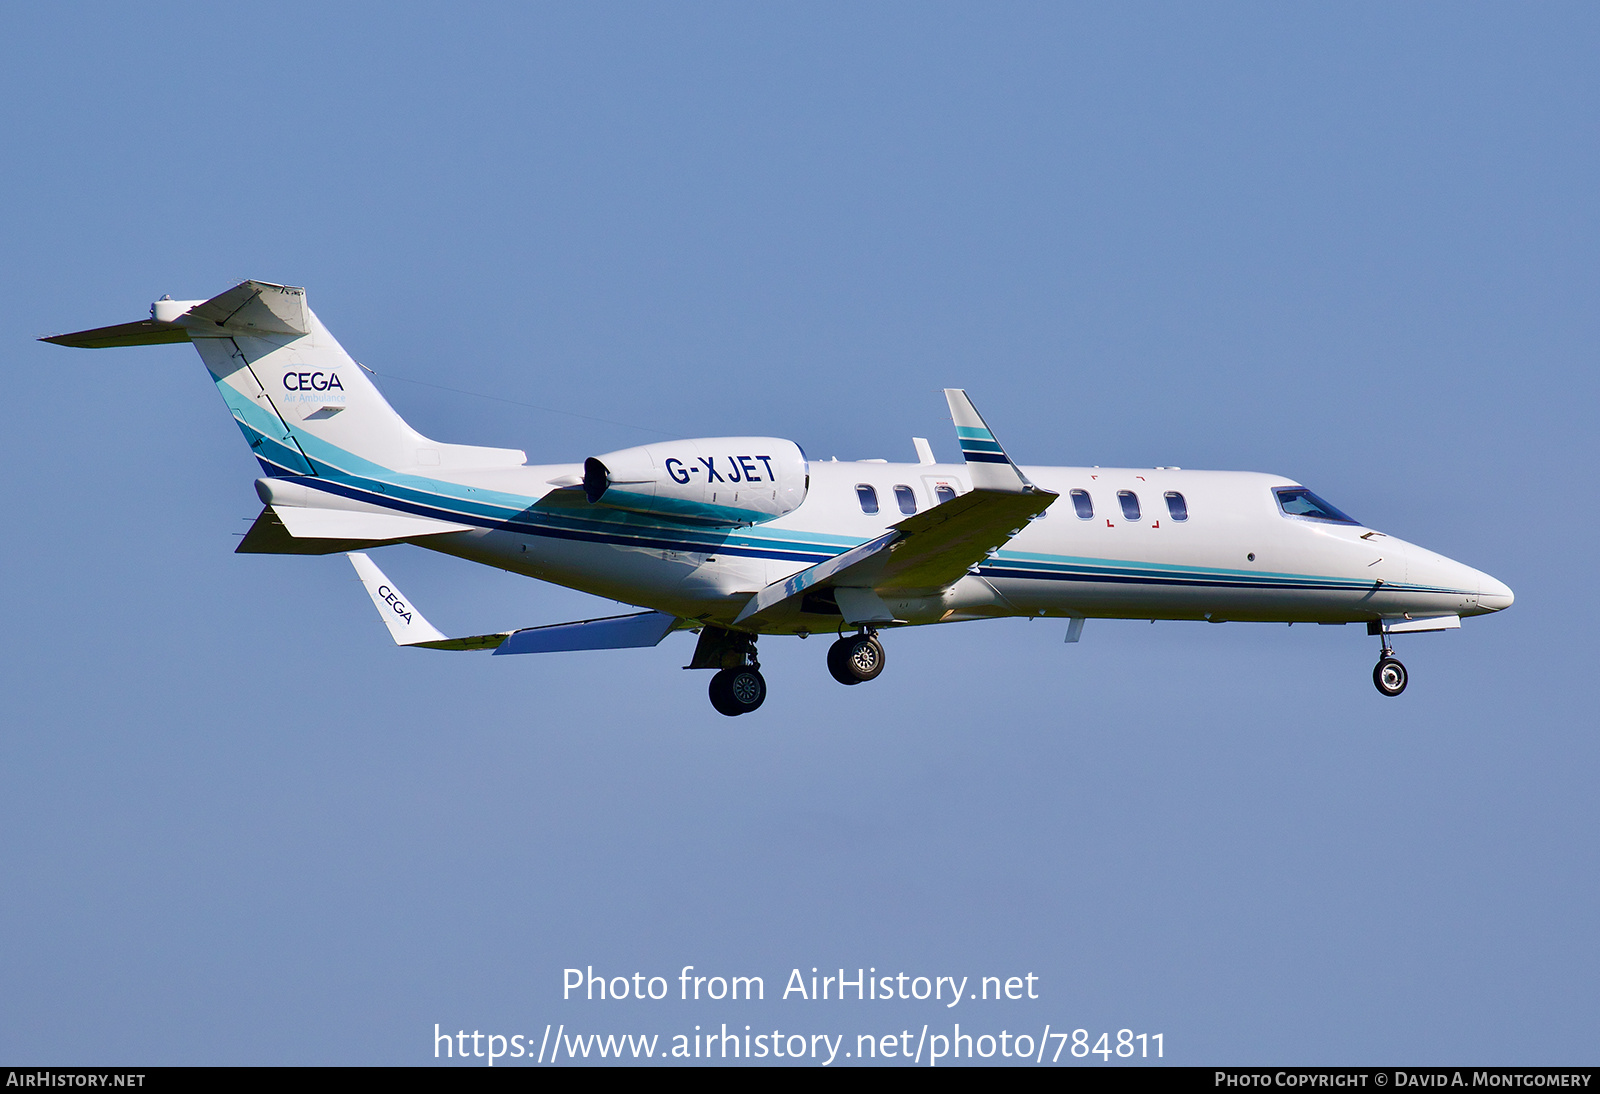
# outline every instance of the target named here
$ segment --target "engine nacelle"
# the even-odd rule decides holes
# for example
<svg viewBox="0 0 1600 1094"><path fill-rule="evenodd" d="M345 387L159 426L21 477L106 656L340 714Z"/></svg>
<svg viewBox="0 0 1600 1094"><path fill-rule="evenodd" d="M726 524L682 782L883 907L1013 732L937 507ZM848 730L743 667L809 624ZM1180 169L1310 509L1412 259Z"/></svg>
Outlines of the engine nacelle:
<svg viewBox="0 0 1600 1094"><path fill-rule="evenodd" d="M637 447L588 458L584 464L583 489L592 504L700 523L723 525L755 524L771 520L797 509L805 499L809 484L805 457L796 443L774 438L738 437L683 440Z"/></svg>

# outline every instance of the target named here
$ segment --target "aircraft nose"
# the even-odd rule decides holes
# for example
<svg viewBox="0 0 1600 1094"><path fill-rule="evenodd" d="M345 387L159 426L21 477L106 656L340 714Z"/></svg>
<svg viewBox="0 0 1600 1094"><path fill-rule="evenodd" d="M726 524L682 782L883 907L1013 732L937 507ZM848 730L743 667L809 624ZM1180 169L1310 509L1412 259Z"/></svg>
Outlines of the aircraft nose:
<svg viewBox="0 0 1600 1094"><path fill-rule="evenodd" d="M1499 611L1510 607L1514 601L1514 593L1508 586L1487 574L1480 574L1479 603L1482 608L1489 611Z"/></svg>

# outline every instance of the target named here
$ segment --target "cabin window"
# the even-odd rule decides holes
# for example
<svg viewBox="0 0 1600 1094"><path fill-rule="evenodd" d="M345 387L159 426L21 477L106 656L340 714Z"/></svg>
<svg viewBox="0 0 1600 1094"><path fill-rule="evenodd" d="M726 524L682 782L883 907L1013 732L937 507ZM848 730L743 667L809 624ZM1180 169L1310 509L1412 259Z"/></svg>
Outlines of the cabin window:
<svg viewBox="0 0 1600 1094"><path fill-rule="evenodd" d="M870 515L879 513L879 505L876 490L871 484L857 484L856 491L862 512Z"/></svg>
<svg viewBox="0 0 1600 1094"><path fill-rule="evenodd" d="M1075 489L1070 492L1073 507L1078 518L1086 520L1093 519L1094 511L1092 500L1086 490Z"/></svg>
<svg viewBox="0 0 1600 1094"><path fill-rule="evenodd" d="M1279 506L1285 515L1315 520L1354 525L1360 524L1304 487L1281 487L1273 489Z"/></svg>
<svg viewBox="0 0 1600 1094"><path fill-rule="evenodd" d="M907 515L915 514L917 510L916 498L911 487L903 484L898 484L893 487L897 504L901 513Z"/></svg>
<svg viewBox="0 0 1600 1094"><path fill-rule="evenodd" d="M1131 491L1123 490L1117 493L1120 506L1125 520L1130 521L1139 521L1141 514L1140 505L1136 494Z"/></svg>
<svg viewBox="0 0 1600 1094"><path fill-rule="evenodd" d="M1186 521L1188 517L1187 505L1183 494L1173 491L1169 491L1164 494L1170 518L1176 522Z"/></svg>
<svg viewBox="0 0 1600 1094"><path fill-rule="evenodd" d="M941 504L955 499L957 493L950 485L940 484L935 487L936 504Z"/></svg>

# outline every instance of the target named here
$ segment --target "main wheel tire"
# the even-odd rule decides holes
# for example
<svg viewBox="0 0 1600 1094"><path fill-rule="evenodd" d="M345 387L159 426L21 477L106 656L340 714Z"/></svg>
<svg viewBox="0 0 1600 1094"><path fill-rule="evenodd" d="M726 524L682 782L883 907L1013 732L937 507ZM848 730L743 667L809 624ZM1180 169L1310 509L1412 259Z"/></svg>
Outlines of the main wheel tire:
<svg viewBox="0 0 1600 1094"><path fill-rule="evenodd" d="M837 682L848 686L860 683L854 676L850 675L844 665L852 640L851 638L841 638L830 645L827 652L826 661L829 672Z"/></svg>
<svg viewBox="0 0 1600 1094"><path fill-rule="evenodd" d="M827 661L830 674L842 684L853 685L875 679L883 670L886 660L884 648L874 635L854 635L842 638L830 646Z"/></svg>
<svg viewBox="0 0 1600 1094"><path fill-rule="evenodd" d="M1400 695L1405 689L1408 682L1408 674L1402 663L1396 659L1387 657L1380 660L1373 672L1373 678L1376 688L1385 696L1392 697Z"/></svg>
<svg viewBox="0 0 1600 1094"><path fill-rule="evenodd" d="M767 690L764 678L757 669L746 667L721 670L713 677L709 687L709 697L713 706L718 712L730 717L752 712L761 706L765 699Z"/></svg>

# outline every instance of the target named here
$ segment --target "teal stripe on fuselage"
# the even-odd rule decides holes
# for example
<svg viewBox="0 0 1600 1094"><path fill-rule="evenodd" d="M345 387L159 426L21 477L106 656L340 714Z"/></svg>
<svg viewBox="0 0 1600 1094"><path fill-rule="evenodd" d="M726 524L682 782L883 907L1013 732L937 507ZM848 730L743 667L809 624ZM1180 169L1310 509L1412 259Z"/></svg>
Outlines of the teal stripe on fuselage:
<svg viewBox="0 0 1600 1094"><path fill-rule="evenodd" d="M1221 568L1198 568L1191 566L1153 562L1116 561L1084 556L1064 556L1015 551L1001 550L994 559L1014 565L1033 566L1048 570L1069 569L1078 572L1106 571L1119 573L1147 573L1153 576L1192 576L1203 575L1237 581L1257 580L1263 582L1305 581L1312 580L1336 583L1354 588L1369 588L1372 583L1367 581L1268 571L1250 571Z"/></svg>
<svg viewBox="0 0 1600 1094"><path fill-rule="evenodd" d="M591 536L607 536L619 542L645 539L670 541L670 549L708 553L731 550L770 557L798 557L799 561L821 561L865 541L860 538L822 533L783 533L776 536L759 528L697 529L632 512L598 507L580 517L567 512L537 509L538 497L464 485L383 467L309 434L295 434L316 472L305 484L349 496L363 496L374 503L486 528L508 528L537 534L543 531L581 532ZM231 408L239 411L251 431L264 439L261 447L275 446L262 457L285 467L291 454L297 464L299 452L272 441L266 430L280 430L275 416L242 398L228 400Z"/></svg>
<svg viewBox="0 0 1600 1094"><path fill-rule="evenodd" d="M734 526L754 523L753 518L764 516L756 510L633 493L612 487L604 492L609 504L628 507L634 511L646 511L697 523L724 526Z"/></svg>
<svg viewBox="0 0 1600 1094"><path fill-rule="evenodd" d="M217 386L247 442L259 457L288 470L292 474L308 474L311 470L300 450L286 437L283 423L276 415L264 410L230 385L217 380Z"/></svg>

